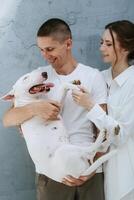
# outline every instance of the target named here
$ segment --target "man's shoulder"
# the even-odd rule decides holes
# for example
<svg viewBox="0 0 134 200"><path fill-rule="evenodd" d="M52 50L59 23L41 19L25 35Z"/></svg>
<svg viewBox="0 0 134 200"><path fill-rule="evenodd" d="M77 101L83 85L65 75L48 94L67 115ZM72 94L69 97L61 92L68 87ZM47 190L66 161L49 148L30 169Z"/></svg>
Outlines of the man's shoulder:
<svg viewBox="0 0 134 200"><path fill-rule="evenodd" d="M97 68L87 65L80 63L79 62L79 66L82 71L86 73L90 74L94 75L92 74L100 73L100 72Z"/></svg>
<svg viewBox="0 0 134 200"><path fill-rule="evenodd" d="M106 82L107 83L110 78L111 80L112 75L111 74L111 67L102 71L101 72L103 77Z"/></svg>
<svg viewBox="0 0 134 200"><path fill-rule="evenodd" d="M102 71L100 72L105 75L106 74L107 74L111 72L111 68L107 68L109 69L106 69Z"/></svg>

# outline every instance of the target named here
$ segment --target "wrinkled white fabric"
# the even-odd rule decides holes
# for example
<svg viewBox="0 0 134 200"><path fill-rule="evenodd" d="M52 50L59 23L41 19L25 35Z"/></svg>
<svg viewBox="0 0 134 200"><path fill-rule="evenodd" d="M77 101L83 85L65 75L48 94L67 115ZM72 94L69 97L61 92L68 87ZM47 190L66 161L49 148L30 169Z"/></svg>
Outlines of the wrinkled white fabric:
<svg viewBox="0 0 134 200"><path fill-rule="evenodd" d="M134 200L134 110L133 112L134 104L134 66L131 66L123 72L114 79L112 79L111 68L103 72L106 81L108 86L108 98L107 102L108 110L108 115L102 110L100 106L96 104L93 108L87 115L88 119L94 122L98 128L103 129L101 128L106 128L109 132L115 128L118 124L120 127L120 133L118 138L118 142L113 142L110 149L118 148L117 154L113 157L106 163L104 168L105 176L105 188L106 200Z"/></svg>

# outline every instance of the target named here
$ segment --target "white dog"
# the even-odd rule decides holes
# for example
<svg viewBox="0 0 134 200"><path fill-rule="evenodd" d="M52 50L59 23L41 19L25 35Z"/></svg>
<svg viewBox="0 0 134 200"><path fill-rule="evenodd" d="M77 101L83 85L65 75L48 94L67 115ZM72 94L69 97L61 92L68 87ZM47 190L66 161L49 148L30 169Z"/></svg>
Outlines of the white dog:
<svg viewBox="0 0 134 200"><path fill-rule="evenodd" d="M99 147L102 147L106 142L103 142L105 135L105 131L100 131L99 135L94 143L89 147L82 147L70 144L68 135L67 131L64 126L62 119L53 121L47 124L45 124L43 120L38 117L33 117L33 118L25 122L21 125L22 130L27 146L30 155L35 165L36 169L38 173L44 174L54 180L60 182L68 175L70 175L77 178L82 175L89 175L98 168L101 164L107 160L116 153L116 150L106 154L98 159L93 164L94 155L99 151ZM14 85L12 89L9 93L1 98L5 100L10 100L14 99L14 103L15 107L23 106L29 103L42 100L44 95L55 85L46 82L47 78L47 72L43 71L44 70L40 68L21 77ZM75 85L67 83L62 86L61 91L61 97L58 99L62 102L68 90L69 89L79 88ZM107 147L108 147L110 142L107 139Z"/></svg>

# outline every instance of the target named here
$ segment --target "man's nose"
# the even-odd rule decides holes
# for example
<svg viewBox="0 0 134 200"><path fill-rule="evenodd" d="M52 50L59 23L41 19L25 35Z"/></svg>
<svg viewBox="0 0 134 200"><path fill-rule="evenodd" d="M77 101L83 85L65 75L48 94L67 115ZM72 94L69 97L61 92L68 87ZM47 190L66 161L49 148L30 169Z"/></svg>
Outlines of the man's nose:
<svg viewBox="0 0 134 200"><path fill-rule="evenodd" d="M46 59L47 59L49 55L47 51L43 50L42 53L43 57Z"/></svg>

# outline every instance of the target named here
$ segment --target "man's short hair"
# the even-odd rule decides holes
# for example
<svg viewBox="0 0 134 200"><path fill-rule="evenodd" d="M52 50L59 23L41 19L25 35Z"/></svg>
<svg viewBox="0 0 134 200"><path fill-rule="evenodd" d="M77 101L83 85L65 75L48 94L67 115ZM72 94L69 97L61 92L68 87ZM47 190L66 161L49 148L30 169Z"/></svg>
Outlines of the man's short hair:
<svg viewBox="0 0 134 200"><path fill-rule="evenodd" d="M42 24L37 33L37 37L52 37L52 38L57 40L61 42L64 41L69 38L72 39L72 36L70 28L68 24L64 21L58 18L52 18L46 21L46 22Z"/></svg>

